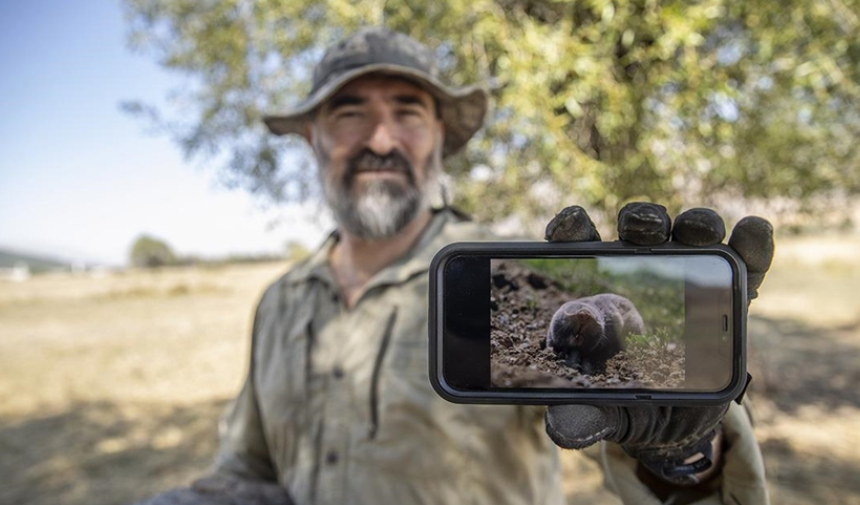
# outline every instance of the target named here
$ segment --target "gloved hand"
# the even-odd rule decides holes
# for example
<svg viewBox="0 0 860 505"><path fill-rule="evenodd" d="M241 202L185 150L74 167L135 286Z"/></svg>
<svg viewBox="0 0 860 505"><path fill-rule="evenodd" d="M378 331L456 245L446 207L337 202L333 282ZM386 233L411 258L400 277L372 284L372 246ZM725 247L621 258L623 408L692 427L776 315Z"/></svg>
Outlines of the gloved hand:
<svg viewBox="0 0 860 505"><path fill-rule="evenodd" d="M547 410L545 420L547 433L556 444L564 448L582 449L601 440L614 441L654 474L671 483L685 485L698 483L696 475L711 466L711 443L728 408L728 404L698 407L664 407L650 406L632 407L573 405L550 406ZM724 222L715 211L701 208L688 210L677 217L673 226L664 206L646 203L634 203L626 206L619 212L618 223L619 239L639 245L654 245L671 240L692 246L707 246L722 242L726 234ZM746 217L737 223L728 243L747 264L748 300L754 299L772 260L774 248L771 225L761 217ZM546 240L554 242L600 241L600 236L584 209L574 206L563 209L546 227ZM690 464L683 463L698 452L705 456Z"/></svg>
<svg viewBox="0 0 860 505"><path fill-rule="evenodd" d="M233 476L215 474L195 481L190 488L179 488L157 495L134 505L292 505L293 502L285 490L276 483L254 480L248 480Z"/></svg>

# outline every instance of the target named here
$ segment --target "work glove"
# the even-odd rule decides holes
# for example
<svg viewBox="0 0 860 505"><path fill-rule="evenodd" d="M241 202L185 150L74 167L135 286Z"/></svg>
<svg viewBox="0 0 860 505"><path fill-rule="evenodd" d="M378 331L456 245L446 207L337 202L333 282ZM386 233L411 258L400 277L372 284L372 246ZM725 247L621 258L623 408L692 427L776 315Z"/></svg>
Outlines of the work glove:
<svg viewBox="0 0 860 505"><path fill-rule="evenodd" d="M615 442L650 471L667 482L680 485L698 484L697 474L710 468L712 461L711 443L728 409L727 404L695 407L673 406L627 406L558 405L549 407L545 415L546 431L555 443L564 448L581 449L603 440ZM716 212L702 208L688 210L677 217L673 226L665 207L648 203L632 203L621 209L618 218L619 239L637 245L656 245L670 240L690 246L708 246L722 242L726 234L724 222ZM760 217L746 217L737 223L728 243L745 262L747 269L748 300L754 299L771 263L774 249L772 225ZM574 206L563 209L546 227L546 240L553 242L601 241L600 234L583 208ZM691 458L700 453L702 458Z"/></svg>
<svg viewBox="0 0 860 505"><path fill-rule="evenodd" d="M137 503L134 505L294 505L286 491L276 483L272 482L245 479L234 476L216 474L195 481L190 488L177 488Z"/></svg>

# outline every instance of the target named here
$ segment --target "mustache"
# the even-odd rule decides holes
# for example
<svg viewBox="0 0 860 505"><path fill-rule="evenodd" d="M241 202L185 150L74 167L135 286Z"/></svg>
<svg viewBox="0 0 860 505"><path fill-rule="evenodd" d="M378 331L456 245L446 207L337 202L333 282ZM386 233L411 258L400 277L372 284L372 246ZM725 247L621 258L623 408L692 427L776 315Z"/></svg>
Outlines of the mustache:
<svg viewBox="0 0 860 505"><path fill-rule="evenodd" d="M409 183L414 185L415 181L414 169L409 161L398 151L392 151L384 155L379 155L368 149L364 149L359 153L347 160L344 177L348 186L350 186L356 174L363 171L392 171L399 172L405 175Z"/></svg>

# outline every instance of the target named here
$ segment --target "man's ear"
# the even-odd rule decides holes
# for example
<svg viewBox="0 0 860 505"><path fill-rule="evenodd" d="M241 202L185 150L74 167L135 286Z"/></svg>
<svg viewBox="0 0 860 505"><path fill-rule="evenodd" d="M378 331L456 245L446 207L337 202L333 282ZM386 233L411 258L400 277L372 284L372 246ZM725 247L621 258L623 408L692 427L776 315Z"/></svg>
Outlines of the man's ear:
<svg viewBox="0 0 860 505"><path fill-rule="evenodd" d="M313 135L312 126L310 122L307 122L302 133L302 137L306 140L309 145L313 145Z"/></svg>

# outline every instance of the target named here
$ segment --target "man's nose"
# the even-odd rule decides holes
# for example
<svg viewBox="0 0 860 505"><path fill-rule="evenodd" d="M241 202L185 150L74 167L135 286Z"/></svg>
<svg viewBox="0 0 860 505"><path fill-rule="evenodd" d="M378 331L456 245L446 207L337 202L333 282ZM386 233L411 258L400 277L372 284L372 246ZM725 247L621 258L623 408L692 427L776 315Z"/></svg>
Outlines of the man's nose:
<svg viewBox="0 0 860 505"><path fill-rule="evenodd" d="M383 155L390 153L396 146L395 136L391 122L383 118L376 123L369 139L367 147L376 154Z"/></svg>

